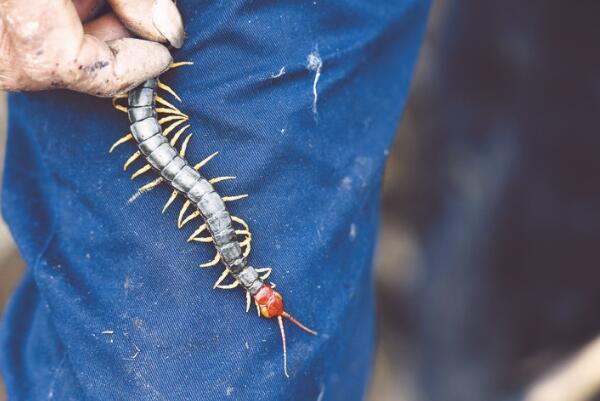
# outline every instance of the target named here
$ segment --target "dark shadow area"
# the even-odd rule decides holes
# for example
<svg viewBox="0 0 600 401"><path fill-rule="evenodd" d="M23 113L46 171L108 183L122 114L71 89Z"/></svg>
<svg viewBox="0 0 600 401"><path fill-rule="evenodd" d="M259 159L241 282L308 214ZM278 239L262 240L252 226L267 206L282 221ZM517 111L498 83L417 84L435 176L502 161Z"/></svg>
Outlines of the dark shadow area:
<svg viewBox="0 0 600 401"><path fill-rule="evenodd" d="M390 231L398 234L387 249L405 249L404 257L386 261L388 250L380 256L379 302L381 309L381 338L414 341L421 399L430 401L517 400L530 382L600 333L600 320L595 313L600 302L599 246L600 216L596 211L600 200L600 189L595 182L600 166L600 139L596 115L600 105L598 79L600 26L596 21L600 3L589 1L575 3L465 0L444 3L445 12L433 15L430 35L413 88L412 96L390 161L384 204L382 244Z"/></svg>

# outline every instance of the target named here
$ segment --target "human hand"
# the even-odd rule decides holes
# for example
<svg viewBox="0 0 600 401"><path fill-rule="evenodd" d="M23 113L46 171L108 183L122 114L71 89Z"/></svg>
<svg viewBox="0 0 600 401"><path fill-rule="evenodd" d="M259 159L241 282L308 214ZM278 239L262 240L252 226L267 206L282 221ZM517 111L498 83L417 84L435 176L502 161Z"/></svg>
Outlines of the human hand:
<svg viewBox="0 0 600 401"><path fill-rule="evenodd" d="M0 90L17 91L33 91L57 88L64 88L103 97L109 97L126 91L144 81L158 75L168 68L172 61L169 50L158 42L167 42L176 48L182 45L184 34L181 16L172 0L108 0L113 12L91 20L106 0L0 0ZM129 38L132 32L146 40Z"/></svg>

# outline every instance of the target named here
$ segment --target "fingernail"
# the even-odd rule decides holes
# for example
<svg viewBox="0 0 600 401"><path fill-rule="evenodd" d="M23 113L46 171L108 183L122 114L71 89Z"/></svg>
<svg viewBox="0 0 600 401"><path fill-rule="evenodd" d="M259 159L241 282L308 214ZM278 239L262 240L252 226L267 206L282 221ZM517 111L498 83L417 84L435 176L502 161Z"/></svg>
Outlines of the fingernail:
<svg viewBox="0 0 600 401"><path fill-rule="evenodd" d="M175 4L170 0L156 0L153 9L153 23L155 27L168 41L174 47L179 48L182 46L184 38L184 32L182 18Z"/></svg>

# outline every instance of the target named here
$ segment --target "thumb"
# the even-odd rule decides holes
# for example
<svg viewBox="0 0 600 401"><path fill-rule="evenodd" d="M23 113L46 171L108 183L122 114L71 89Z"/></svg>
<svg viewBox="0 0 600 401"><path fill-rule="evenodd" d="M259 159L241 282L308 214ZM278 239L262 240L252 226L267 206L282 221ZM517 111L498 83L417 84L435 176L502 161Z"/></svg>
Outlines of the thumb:
<svg viewBox="0 0 600 401"><path fill-rule="evenodd" d="M68 66L60 73L63 78L62 86L68 89L103 97L110 97L128 90L138 85L142 82L157 76L169 68L172 58L167 48L158 43L137 39L125 38L104 42L90 35L84 35L80 51L72 66Z"/></svg>
<svg viewBox="0 0 600 401"><path fill-rule="evenodd" d="M181 16L175 4L172 0L109 0L109 3L115 13L126 27L133 32L146 39L161 42L167 42L178 49L182 46L184 38L184 30Z"/></svg>

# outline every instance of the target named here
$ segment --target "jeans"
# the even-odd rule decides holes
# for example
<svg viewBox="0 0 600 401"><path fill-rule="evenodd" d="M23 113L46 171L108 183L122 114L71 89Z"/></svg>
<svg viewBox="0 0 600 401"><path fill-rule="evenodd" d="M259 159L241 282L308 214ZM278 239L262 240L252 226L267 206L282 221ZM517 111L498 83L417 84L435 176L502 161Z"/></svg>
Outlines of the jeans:
<svg viewBox="0 0 600 401"><path fill-rule="evenodd" d="M29 267L7 310L1 332L1 366L11 401L52 400L361 400L364 394L373 352L374 325L372 259L377 227L382 170L407 94L428 11L428 0L320 1L295 2L177 2L185 19L187 39L183 48L173 54L177 61L194 61L194 65L170 71L161 78L184 99L179 107L190 116L193 135L186 156L195 163L217 150L221 153L202 170L209 177L232 175L238 179L217 184L221 195L250 194L248 199L228 204L231 212L247 220L253 232L252 265L273 267L272 277L292 314L320 333L314 338L287 324L289 380L283 375L281 341L276 323L245 312L244 292L211 289L221 270L197 268L215 255L211 246L185 242L192 231L177 229L177 205L160 214L172 190L163 185L128 204L128 199L144 179L129 180L130 173L143 165L139 161L124 174L122 164L136 148L128 142L109 155L108 147L128 130L127 117L111 108L110 101L63 91L11 95L7 154L2 203L4 216Z"/></svg>

